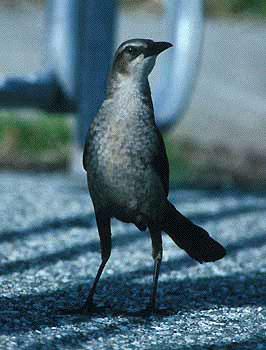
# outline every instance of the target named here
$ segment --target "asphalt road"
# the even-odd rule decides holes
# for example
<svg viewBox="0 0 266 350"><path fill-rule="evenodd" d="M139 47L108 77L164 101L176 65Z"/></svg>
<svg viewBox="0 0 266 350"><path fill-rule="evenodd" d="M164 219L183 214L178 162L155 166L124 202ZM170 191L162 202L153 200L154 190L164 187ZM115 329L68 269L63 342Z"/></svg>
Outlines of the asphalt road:
<svg viewBox="0 0 266 350"><path fill-rule="evenodd" d="M245 193L231 190L219 192L179 190L171 193L171 197L181 211L206 228L225 245L228 251L227 257L217 263L201 265L193 261L174 245L168 238L164 236L164 256L159 284L159 302L164 314L151 317L141 317L133 314L144 308L150 297L152 277L151 243L148 234L140 232L130 225L113 222L113 253L99 286L96 298L98 305L104 307L102 313L90 316L62 315L60 309L80 306L92 281L100 260L98 239L91 203L85 187L75 178L63 175L0 173L0 340L0 349L6 350L15 349L153 349L194 349L216 349L266 350L266 218L266 194Z"/></svg>
<svg viewBox="0 0 266 350"><path fill-rule="evenodd" d="M176 130L176 136L182 138L187 137L204 145L222 145L236 150L241 153L250 152L261 155L265 155L266 147L266 78L265 70L266 62L266 21L239 21L223 19L219 20L207 20L205 28L205 35L201 68L190 107L184 118Z"/></svg>

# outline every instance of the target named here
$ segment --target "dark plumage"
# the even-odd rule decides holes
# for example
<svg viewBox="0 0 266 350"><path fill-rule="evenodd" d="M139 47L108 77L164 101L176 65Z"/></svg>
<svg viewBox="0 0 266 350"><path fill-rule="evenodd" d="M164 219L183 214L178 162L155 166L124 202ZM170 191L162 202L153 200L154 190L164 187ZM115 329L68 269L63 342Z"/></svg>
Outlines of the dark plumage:
<svg viewBox="0 0 266 350"><path fill-rule="evenodd" d="M225 250L219 243L212 239L205 230L194 224L177 211L167 198L169 190L169 166L163 139L155 123L153 107L148 79L148 75L153 69L157 55L172 46L168 43L142 39L133 39L122 44L117 50L110 75L107 92L107 96L92 124L89 131L84 151L83 164L87 173L89 189L94 206L97 224L101 242L102 260L97 275L83 309L88 312L92 309L92 301L98 280L111 254L111 218L115 217L124 222L134 223L139 230L145 230L148 226L152 242L152 254L155 262L154 281L150 310L155 311L157 283L162 255L162 243L161 232L165 231L179 247L183 249L193 258L200 262L215 261L225 256Z"/></svg>

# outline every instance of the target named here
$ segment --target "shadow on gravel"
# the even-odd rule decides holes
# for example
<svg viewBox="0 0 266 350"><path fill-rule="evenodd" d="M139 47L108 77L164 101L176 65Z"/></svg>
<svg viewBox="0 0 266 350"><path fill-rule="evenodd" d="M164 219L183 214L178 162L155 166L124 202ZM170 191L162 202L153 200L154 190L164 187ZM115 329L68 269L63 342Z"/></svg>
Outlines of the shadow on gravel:
<svg viewBox="0 0 266 350"><path fill-rule="evenodd" d="M75 275L72 283L66 283L64 288L53 291L36 294L21 295L13 297L0 297L0 335L9 335L36 330L46 327L54 327L62 325L77 325L84 322L88 323L88 329L85 334L77 330L71 334L47 341L47 348L54 348L62 344L75 344L95 339L125 332L122 325L127 326L132 330L142 324L149 328L154 318L150 317L138 317L133 315L148 304L151 290L151 283L152 269L142 268L130 272L120 273L109 276L104 275L97 290L96 303L103 302L106 307L104 313L98 315L80 316L60 315L60 310L71 307L76 308L85 300L88 288L92 281L79 280L75 285ZM248 274L238 273L228 276L211 276L207 278L201 278L163 281L159 281L159 304L164 311L164 315L155 316L159 318L169 317L187 313L224 307L233 308L251 305L266 306L266 283L265 274L258 272L253 272ZM16 272L23 272L32 267L39 269L44 268L57 262L70 260L89 252L99 252L99 240L77 245L58 252L43 255L35 258L7 263L0 265L0 274L6 274ZM91 227L93 215L85 215L63 220L57 219L29 229L0 233L0 242L5 241L10 242L52 230L73 227ZM200 224L214 220L220 220L242 214L254 212L265 211L266 208L241 207L233 209L224 209L212 215L200 214L191 215L190 218ZM263 231L256 236L227 245L228 255L232 256L241 250L260 247L266 244L266 238ZM175 270L188 267L196 263L188 257L184 256L162 263L162 272L169 273ZM131 232L113 236L113 246L121 248L146 237L143 233ZM89 329L89 324L93 323L94 318L120 318L119 324L101 323L101 329ZM251 339L247 342L236 344L235 349L254 344L255 340ZM223 349L227 344L219 345L215 344L204 349ZM149 281L139 282L143 277L149 277ZM190 346L181 349L194 349Z"/></svg>
<svg viewBox="0 0 266 350"><path fill-rule="evenodd" d="M220 344L216 344L218 343L207 345L205 344L202 346L195 345L180 347L179 350L197 350L201 348L201 349L206 350L240 350L249 349L247 350L256 349L261 349L263 350L266 343L266 337L262 336L255 336L247 340L238 342L234 341L229 343L227 342L223 342Z"/></svg>
<svg viewBox="0 0 266 350"><path fill-rule="evenodd" d="M70 324L78 324L82 322L92 322L95 317L125 317L130 324L134 325L143 322L148 325L152 318L135 317L134 313L148 304L151 288L151 281L139 284L138 279L146 275L151 275L151 271L143 268L135 271L123 273L103 278L100 283L95 303L103 302L105 306L105 311L99 315L79 316L67 316L60 314L60 310L71 307L78 308L80 303L85 299L88 287L91 281L83 282L76 284L66 284L64 288L53 292L45 292L40 294L22 295L15 297L0 297L0 335L8 335L49 327ZM164 312L164 316L160 315L160 319L175 314L183 314L198 310L206 310L223 307L238 307L250 305L265 306L266 302L265 296L266 286L265 274L259 272L247 274L234 274L230 276L218 276L196 279L186 279L174 281L161 281L159 289L159 303ZM92 338L97 337L93 331ZM180 266L181 259L176 266ZM140 300L142 304L139 308Z"/></svg>
<svg viewBox="0 0 266 350"><path fill-rule="evenodd" d="M65 229L73 227L80 228L88 228L92 226L94 218L94 213L90 213L85 215L73 217L62 219L57 218L53 220L45 222L38 226L35 226L24 229L20 229L7 231L0 231L0 243L7 242L12 242L19 239L23 239L42 233L52 230L61 229ZM216 213L208 214L203 213L197 214L193 214L189 215L190 220L194 221L198 224L203 224L209 221L213 221L220 220L232 217L239 215L257 212L257 213L266 211L266 207L261 207L257 208L253 206L247 206L241 207L234 208L225 208Z"/></svg>
<svg viewBox="0 0 266 350"><path fill-rule="evenodd" d="M220 344L215 343L211 344L193 345L188 346L176 345L169 346L169 343L160 343L160 345L153 347L151 344L150 350L166 349L169 350L200 350L198 349L207 350L240 350L249 349L247 350L256 349L264 349L264 345L266 342L266 337L260 336L255 336L247 340L238 342L222 342L222 340ZM121 327L126 327L130 325L126 322L122 322L119 326L115 325L109 325L102 327L102 329L96 332L90 331L86 334L79 332L72 332L71 335L63 336L59 338L47 341L45 345L47 349L54 349L60 346L69 346L73 345L73 348L77 348L77 346L81 345L93 339L96 339L106 333L106 337L113 336L116 334L121 334ZM31 349L35 349L38 343L33 345Z"/></svg>
<svg viewBox="0 0 266 350"><path fill-rule="evenodd" d="M250 238L238 240L237 242L233 243L230 244L226 246L227 251L227 255L230 256L233 254L235 254L239 251L241 251L245 249L254 248L259 248L265 245L266 245L266 237L265 232L263 232L261 234Z"/></svg>
<svg viewBox="0 0 266 350"><path fill-rule="evenodd" d="M78 244L64 250L42 255L34 258L23 260L17 260L13 262L9 262L0 264L0 275L5 275L17 272L23 272L32 267L40 269L47 266L52 265L62 260L67 261L71 260L83 254L90 252L100 252L100 244L99 239L91 242L82 244ZM250 248L258 248L266 244L266 237L264 233L253 237L237 241L226 246L227 251L227 255L236 254L238 251ZM118 235L112 237L113 247L120 248L126 246L130 243L131 244L138 240L146 238L146 235L137 231L131 232ZM168 267L173 266L172 270L176 270L176 267L180 268L184 263L186 267L188 267L196 263L193 260L186 256L185 256L180 266L180 261L173 260L168 262ZM89 228L89 221L84 222L79 219L83 224L79 226ZM78 221L69 221L69 223L76 222L75 227ZM162 269L164 269L165 263L162 264ZM68 227L64 225L59 227Z"/></svg>
<svg viewBox="0 0 266 350"><path fill-rule="evenodd" d="M190 220L195 221L195 223L199 224L203 224L209 221L218 221L229 218L234 218L238 215L240 215L254 213L266 212L266 207L259 207L259 208L252 206L244 206L246 207L229 208L225 208L222 210L216 213L210 214L193 214L189 216Z"/></svg>
<svg viewBox="0 0 266 350"><path fill-rule="evenodd" d="M100 243L98 239L89 243L79 244L75 245L69 248L65 248L64 250L42 255L37 257L25 260L17 260L13 262L9 262L0 264L0 275L4 275L9 274L15 272L23 272L28 269L32 267L40 269L47 266L52 265L56 263L61 260L68 261L73 259L83 254L91 252L99 252L100 257ZM117 235L112 238L113 246L118 247L122 247L128 245L130 239L130 244L140 239L145 238L145 234L138 232L132 232L132 229L130 233Z"/></svg>
<svg viewBox="0 0 266 350"><path fill-rule="evenodd" d="M0 243L7 242L12 242L19 239L26 239L29 237L47 232L52 230L63 229L67 229L72 227L83 228L88 228L92 226L92 221L94 217L94 214L86 214L88 215L67 218L65 219L61 219L57 218L53 220L45 222L38 226L35 226L24 229L20 229L0 232Z"/></svg>

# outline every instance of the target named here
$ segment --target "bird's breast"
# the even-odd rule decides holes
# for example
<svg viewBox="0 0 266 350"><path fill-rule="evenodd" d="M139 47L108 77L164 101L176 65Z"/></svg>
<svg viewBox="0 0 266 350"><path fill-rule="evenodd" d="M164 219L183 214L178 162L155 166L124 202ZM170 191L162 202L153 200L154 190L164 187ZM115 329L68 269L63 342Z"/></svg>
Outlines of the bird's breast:
<svg viewBox="0 0 266 350"><path fill-rule="evenodd" d="M91 138L89 141L88 160L88 174L92 191L96 191L99 198L99 192L105 191L104 198L118 194L120 199L125 199L125 202L129 197L133 201L136 192L140 196L148 190L144 187L149 185L145 179L150 171L150 163L157 146L157 135L154 128L152 120L147 117L147 113L152 113L145 105L140 111L136 109L113 110L113 114L108 113L109 117L96 120L92 127ZM146 113L145 117L140 113Z"/></svg>

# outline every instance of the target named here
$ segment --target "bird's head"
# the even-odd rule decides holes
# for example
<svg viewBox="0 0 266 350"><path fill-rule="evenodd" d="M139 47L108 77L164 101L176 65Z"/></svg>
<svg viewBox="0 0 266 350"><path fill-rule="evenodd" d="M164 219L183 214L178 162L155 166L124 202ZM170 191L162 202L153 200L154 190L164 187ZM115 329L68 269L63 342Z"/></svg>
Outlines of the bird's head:
<svg viewBox="0 0 266 350"><path fill-rule="evenodd" d="M113 65L112 70L112 74L118 74L125 77L147 78L154 66L157 57L160 53L173 46L170 42L155 42L149 39L132 39L122 43L116 51Z"/></svg>

